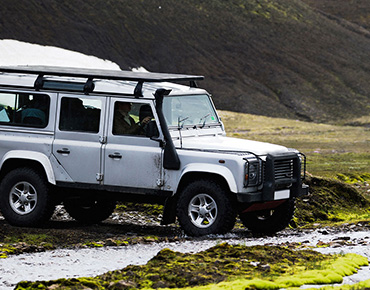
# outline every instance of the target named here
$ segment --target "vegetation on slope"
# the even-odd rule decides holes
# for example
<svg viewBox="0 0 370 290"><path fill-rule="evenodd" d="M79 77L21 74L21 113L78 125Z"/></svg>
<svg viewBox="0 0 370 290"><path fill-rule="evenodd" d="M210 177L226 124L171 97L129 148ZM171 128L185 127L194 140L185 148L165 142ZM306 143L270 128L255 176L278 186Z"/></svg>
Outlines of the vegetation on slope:
<svg viewBox="0 0 370 290"><path fill-rule="evenodd" d="M297 199L297 207L292 224L294 227L311 225L320 223L332 226L339 223L349 222L366 221L370 221L370 200L367 198L355 187L337 180L315 177L310 177L306 182L310 187L310 195Z"/></svg>
<svg viewBox="0 0 370 290"><path fill-rule="evenodd" d="M340 120L370 115L369 99L370 85L368 81L370 50L369 32L357 25L349 26L347 22L340 21L298 0L285 1L277 0L255 0L207 1L192 0L176 1L172 0L136 1L124 0L110 1L104 0L76 1L38 0L2 0L0 4L0 38L9 38L47 45L53 45L115 61L124 69L141 66L151 71L203 74L207 79L201 84L213 94L217 107L228 110L262 115L318 121ZM334 1L337 6L352 7L346 11L351 21L357 14L356 5L348 4L347 0Z"/></svg>
<svg viewBox="0 0 370 290"><path fill-rule="evenodd" d="M370 26L370 8L369 4L367 0L336 1L328 0L322 0L318 1L314 0L302 0L306 3L312 7L317 8L318 12L327 14L329 18L330 17L338 22L345 24L344 22L347 21L347 26L354 24L361 26L365 28L363 31L366 35L366 31L365 29L369 30Z"/></svg>

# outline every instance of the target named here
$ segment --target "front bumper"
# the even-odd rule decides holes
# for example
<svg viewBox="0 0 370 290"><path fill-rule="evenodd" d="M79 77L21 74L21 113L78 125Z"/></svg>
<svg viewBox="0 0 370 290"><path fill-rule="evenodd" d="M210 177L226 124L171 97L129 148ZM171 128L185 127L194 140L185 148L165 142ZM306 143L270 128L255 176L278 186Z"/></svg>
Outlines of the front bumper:
<svg viewBox="0 0 370 290"><path fill-rule="evenodd" d="M306 195L309 193L309 186L305 184L302 184L300 188L294 190L288 189L277 190L272 192L272 194L268 193L268 198L265 194L264 196L264 192L242 193L237 193L237 198L238 202L245 203L263 202L268 201L272 201L292 198L301 196Z"/></svg>
<svg viewBox="0 0 370 290"><path fill-rule="evenodd" d="M301 167L305 172L305 158L301 158L305 155L289 152L291 153L276 154L272 155L272 154L267 155L263 168L263 177L264 175L261 191L249 193L238 193L237 198L239 202L253 203L254 202L263 202L287 199L308 194L309 187L302 183L302 176Z"/></svg>

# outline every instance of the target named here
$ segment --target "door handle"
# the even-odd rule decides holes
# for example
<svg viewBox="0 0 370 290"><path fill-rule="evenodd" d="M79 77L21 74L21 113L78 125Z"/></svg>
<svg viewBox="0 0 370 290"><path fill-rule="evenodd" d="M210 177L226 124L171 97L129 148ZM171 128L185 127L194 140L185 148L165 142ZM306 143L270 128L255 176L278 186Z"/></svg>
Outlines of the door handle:
<svg viewBox="0 0 370 290"><path fill-rule="evenodd" d="M67 148L61 148L63 149L59 149L55 152L62 154L70 154L70 150Z"/></svg>
<svg viewBox="0 0 370 290"><path fill-rule="evenodd" d="M113 153L115 154L110 154L107 156L113 159L121 159L122 157L122 155L118 153Z"/></svg>

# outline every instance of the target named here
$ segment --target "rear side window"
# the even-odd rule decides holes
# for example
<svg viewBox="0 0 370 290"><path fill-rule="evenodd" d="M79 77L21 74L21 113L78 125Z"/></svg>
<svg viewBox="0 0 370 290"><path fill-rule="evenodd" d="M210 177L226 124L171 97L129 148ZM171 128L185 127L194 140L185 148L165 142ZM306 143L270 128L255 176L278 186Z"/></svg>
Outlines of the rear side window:
<svg viewBox="0 0 370 290"><path fill-rule="evenodd" d="M44 94L16 93L4 92L0 92L0 124L5 125L19 126L32 127L43 128L47 126L49 117L50 97Z"/></svg>
<svg viewBox="0 0 370 290"><path fill-rule="evenodd" d="M61 106L59 128L62 131L73 131L80 132L97 133L99 132L102 104L101 100L89 98L81 98L63 97L61 100Z"/></svg>

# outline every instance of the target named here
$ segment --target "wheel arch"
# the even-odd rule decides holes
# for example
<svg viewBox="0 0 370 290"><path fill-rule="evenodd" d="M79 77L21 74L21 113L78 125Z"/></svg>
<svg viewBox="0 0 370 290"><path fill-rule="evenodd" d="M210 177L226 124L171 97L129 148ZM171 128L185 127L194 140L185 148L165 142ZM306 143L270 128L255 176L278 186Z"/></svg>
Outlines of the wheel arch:
<svg viewBox="0 0 370 290"><path fill-rule="evenodd" d="M6 153L1 161L0 178L2 178L9 172L14 169L22 167L29 167L34 169L43 174L47 179L49 183L55 185L56 183L53 170L50 162L48 158L45 154L31 151L16 150Z"/></svg>
<svg viewBox="0 0 370 290"><path fill-rule="evenodd" d="M177 193L181 191L184 186L192 180L199 179L211 179L216 181L226 188L231 192L236 193L237 191L237 186L236 182L232 173L228 168L221 166L215 165L217 166L211 166L208 164L195 164L186 167L183 171L180 178L177 188L175 192Z"/></svg>
<svg viewBox="0 0 370 290"><path fill-rule="evenodd" d="M175 222L176 218L176 205L179 195L186 185L190 183L195 180L206 179L216 181L222 187L230 193L231 200L236 201L236 195L234 196L231 194L236 193L236 185L235 181L231 175L230 179L231 172L229 172L229 179L228 179L218 171L210 171L209 168L206 172L202 166L203 170L198 169L197 171L195 167L191 169L185 170L181 176L180 181L174 195L166 200L165 207L164 206L163 216L161 224L166 225Z"/></svg>

